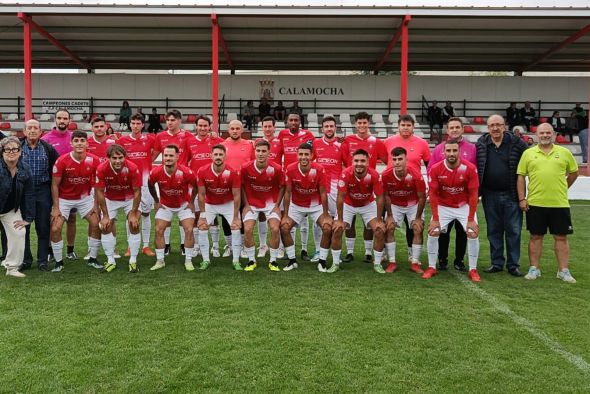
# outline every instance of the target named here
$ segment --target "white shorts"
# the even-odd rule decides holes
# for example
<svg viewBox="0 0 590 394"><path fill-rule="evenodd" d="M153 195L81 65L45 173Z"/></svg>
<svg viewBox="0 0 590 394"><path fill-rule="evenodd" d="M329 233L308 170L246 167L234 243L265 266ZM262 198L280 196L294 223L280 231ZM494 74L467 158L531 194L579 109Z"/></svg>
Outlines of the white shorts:
<svg viewBox="0 0 590 394"><path fill-rule="evenodd" d="M314 207L301 207L295 204L291 203L289 206L288 216L295 222L295 226L299 227L299 224L306 220L308 215L313 219L313 223L316 223L323 212L323 209L321 205Z"/></svg>
<svg viewBox="0 0 590 394"><path fill-rule="evenodd" d="M121 208L124 212L126 217L131 210L133 205L133 200L120 201L110 200L105 198L108 212L109 216L111 220L115 220L118 212Z"/></svg>
<svg viewBox="0 0 590 394"><path fill-rule="evenodd" d="M411 222L416 219L418 204L413 205L404 207L405 206L399 206L392 204L391 207L393 220L394 220L398 228L401 228L403 224L405 218L407 218L408 223L411 227ZM424 212L422 212L422 219L424 219Z"/></svg>
<svg viewBox="0 0 590 394"><path fill-rule="evenodd" d="M260 212L264 213L267 221L270 219L275 219L280 221L280 217L277 213L272 211L274 207L274 204L268 206L264 208L257 208L251 206L251 210L243 218L243 222L250 220L258 220Z"/></svg>
<svg viewBox="0 0 590 394"><path fill-rule="evenodd" d="M154 204L154 202L153 197L152 197L148 187L146 186L142 186L141 189L141 200L139 208L139 211L143 213L150 213L153 208Z"/></svg>
<svg viewBox="0 0 590 394"><path fill-rule="evenodd" d="M217 215L223 216L231 226L234 219L234 204L233 200L223 204L216 205L210 204L205 203L205 216L201 213L201 218L205 217L206 220L208 225L212 225Z"/></svg>
<svg viewBox="0 0 590 394"><path fill-rule="evenodd" d="M79 214L81 218L85 218L94 208L94 198L92 194L81 199L75 200L58 199L59 209L63 217L67 220L69 217L72 209L76 209Z"/></svg>
<svg viewBox="0 0 590 394"><path fill-rule="evenodd" d="M174 214L177 214L179 221L182 221L186 219L193 218L194 220L194 215L192 211L187 208L189 203L185 203L180 207L176 208L172 208L162 205L158 210L155 215L155 219L165 220L163 221L171 222Z"/></svg>
<svg viewBox="0 0 590 394"><path fill-rule="evenodd" d="M374 201L365 206L359 207L354 207L349 205L345 203L343 205L343 220L346 226L346 228L350 228L352 222L356 214L360 214L366 228L369 228L369 222L377 217L377 206L376 201Z"/></svg>
<svg viewBox="0 0 590 394"><path fill-rule="evenodd" d="M464 206L457 208L442 206L438 206L439 215L440 231L444 233L447 232L447 228L449 224L454 220L459 221L466 232L467 232L467 226L469 210L469 205L465 204ZM474 220L477 224L477 216L475 215Z"/></svg>

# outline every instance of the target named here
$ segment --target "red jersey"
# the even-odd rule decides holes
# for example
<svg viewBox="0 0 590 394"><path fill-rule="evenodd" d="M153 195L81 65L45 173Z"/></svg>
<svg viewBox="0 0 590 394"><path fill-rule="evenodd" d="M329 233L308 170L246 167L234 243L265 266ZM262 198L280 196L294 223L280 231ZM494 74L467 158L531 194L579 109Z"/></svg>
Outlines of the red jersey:
<svg viewBox="0 0 590 394"><path fill-rule="evenodd" d="M96 170L100 163L99 157L87 153L85 157L82 161L78 161L73 157L73 153L66 153L58 158L53 168L53 176L62 178L59 187L59 198L67 200L78 200L90 195L91 188L93 187L96 175Z"/></svg>
<svg viewBox="0 0 590 394"><path fill-rule="evenodd" d="M226 166L224 170L218 175L213 169L213 165L209 165L200 168L197 174L197 182L198 186L205 187L205 203L213 205L221 205L233 201L233 197L232 188L241 188L241 179L240 172L232 169Z"/></svg>
<svg viewBox="0 0 590 394"><path fill-rule="evenodd" d="M304 143L308 143L312 145L315 138L313 134L308 130L300 129L297 134L293 135L289 129L284 129L279 132L278 139L281 141L283 153L283 168L287 168L294 163L298 163L297 151L299 146Z"/></svg>
<svg viewBox="0 0 590 394"><path fill-rule="evenodd" d="M179 157L178 164L184 166L188 166L190 146L194 143L195 137L189 131L181 130L175 134L171 134L167 129L155 135L155 141L154 150L161 153L167 145L176 145L179 149Z"/></svg>
<svg viewBox="0 0 590 394"><path fill-rule="evenodd" d="M149 177L149 185L154 186L158 184L160 199L160 203L165 206L171 208L179 208L185 203L190 202L190 193L195 182L195 175L189 168L183 165L177 165L176 171L171 175L165 172L165 165L160 165L153 168Z"/></svg>
<svg viewBox="0 0 590 394"><path fill-rule="evenodd" d="M117 201L126 201L134 198L134 189L142 186L142 181L138 166L126 158L122 167L118 173L113 169L110 161L103 162L98 167L96 171L96 187L101 187L105 189L105 197L110 200Z"/></svg>
<svg viewBox="0 0 590 394"><path fill-rule="evenodd" d="M244 164L254 159L255 157L254 151L254 147L251 140L240 139L236 144L231 138L227 138L223 143L226 148L226 156L225 165L233 169L241 169Z"/></svg>
<svg viewBox="0 0 590 394"><path fill-rule="evenodd" d="M268 161L275 163L282 166L283 149L281 141L274 136L272 140L268 141L270 145L270 149L268 157ZM258 142L259 140L263 140L266 138L259 138L254 142Z"/></svg>
<svg viewBox="0 0 590 394"><path fill-rule="evenodd" d="M425 192L426 188L425 182L420 172L413 168L407 167L407 172L406 176L400 179L395 173L394 169L390 167L381 174L381 181L385 193L387 193L391 201L391 204L402 207L406 207L416 205L418 202L418 197L417 193L421 192Z"/></svg>
<svg viewBox="0 0 590 394"><path fill-rule="evenodd" d="M87 152L99 158L101 163L107 161L107 151L108 147L116 143L116 142L113 138L109 137L102 142L98 142L95 138L94 134L88 137L87 142L88 143L87 148Z"/></svg>
<svg viewBox="0 0 590 394"><path fill-rule="evenodd" d="M476 168L472 163L465 161L460 161L459 166L453 169L449 169L446 164L446 159L432 166L429 175L430 179L429 186L429 193L438 195L438 204L444 206L458 208L468 203L468 191L471 189L479 189L479 181Z"/></svg>
<svg viewBox="0 0 590 394"><path fill-rule="evenodd" d="M366 139L362 139L356 134L352 135L346 136L341 146L342 154L345 167L350 167L352 164L352 157L354 152L359 149L364 149L369 155L369 167L375 170L377 163L380 159L383 163L387 163L388 155L384 142L373 135L369 135Z"/></svg>
<svg viewBox="0 0 590 394"><path fill-rule="evenodd" d="M269 161L267 168L261 171L256 166L255 161L251 161L242 167L241 176L241 180L249 205L258 208L264 208L272 204L276 204L278 196L279 190L284 184L284 176L280 165Z"/></svg>
<svg viewBox="0 0 590 394"><path fill-rule="evenodd" d="M299 163L294 163L289 166L285 173L285 183L291 187L291 202L301 207L313 207L321 204L321 199L319 190L321 186L326 187L326 176L324 168L319 163L310 162L311 169L306 173L302 173L299 167Z"/></svg>
<svg viewBox="0 0 590 394"><path fill-rule="evenodd" d="M343 168L343 161L342 157L341 144L336 140L328 142L323 138L316 138L313 143L313 159L324 167L328 178L327 191L329 194L332 190L336 190L338 181L340 178Z"/></svg>
<svg viewBox="0 0 590 394"><path fill-rule="evenodd" d="M122 137L115 142L120 145L125 149L127 154L126 158L137 166L140 172L142 179L142 185L147 187L149 175L152 168L152 162L151 157L155 142L155 138L153 134L142 134L136 139L130 134Z"/></svg>
<svg viewBox="0 0 590 394"><path fill-rule="evenodd" d="M218 144L223 143L224 139L217 137L207 137L202 140L195 136L195 140L190 148L190 162L189 164L192 171L196 174L201 167L212 164L211 153L212 155L212 147Z"/></svg>
<svg viewBox="0 0 590 394"><path fill-rule="evenodd" d="M342 172L341 177L338 183L338 191L344 193L344 203L350 206L357 207L362 207L367 205L374 201L376 195L378 196L383 194L383 188L376 170L369 168L366 174L360 179L357 178L354 172L354 168L352 166L347 168Z"/></svg>

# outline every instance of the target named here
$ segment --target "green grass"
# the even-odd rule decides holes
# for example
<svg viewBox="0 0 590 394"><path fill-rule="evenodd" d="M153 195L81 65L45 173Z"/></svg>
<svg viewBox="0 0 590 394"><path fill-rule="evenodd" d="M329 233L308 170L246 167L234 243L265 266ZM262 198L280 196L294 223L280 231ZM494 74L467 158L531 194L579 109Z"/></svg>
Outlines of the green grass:
<svg viewBox="0 0 590 394"><path fill-rule="evenodd" d="M251 273L233 271L228 260L215 261L208 271L184 272L182 256L175 252L167 258L167 268L156 272L148 271L154 260L140 257L141 273L128 275L125 262L111 274L100 274L80 261L66 264L66 270L58 275L30 270L25 280L0 278L0 366L0 391L5 392L237 392L319 391L336 392L590 392L590 374L572 365L486 300L475 295L450 271L425 282L403 266L395 275L376 275L369 265L359 262L347 265L335 275L318 274L314 264L304 263L298 271L273 273L264 265ZM546 242L542 265L543 277L533 283L504 273L483 276L479 287L571 352L590 362L590 268L586 262L590 237L590 203L576 201L572 211L576 233L571 237L572 271L579 283L570 286L555 279L556 265L550 241ZM480 268L489 266L489 254L482 209L478 212L482 227ZM85 226L79 225L76 251L85 254ZM527 234L523 234L522 267L528 269L526 249ZM124 252L124 230L119 226L119 251ZM405 246L398 247L398 261L404 261ZM362 257L361 240L357 240L356 257Z"/></svg>

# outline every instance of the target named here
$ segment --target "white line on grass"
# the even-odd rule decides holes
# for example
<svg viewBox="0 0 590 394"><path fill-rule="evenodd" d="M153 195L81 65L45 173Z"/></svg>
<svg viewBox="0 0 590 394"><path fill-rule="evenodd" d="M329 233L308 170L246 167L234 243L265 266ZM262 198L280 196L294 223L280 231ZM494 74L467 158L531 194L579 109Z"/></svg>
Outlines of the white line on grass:
<svg viewBox="0 0 590 394"><path fill-rule="evenodd" d="M499 300L481 288L470 281L464 276L458 273L451 272L457 279L470 290L482 299L486 301L490 304L497 310L508 316L512 321L521 326L538 339L550 349L561 356L570 363L586 374L590 374L590 364L583 358L566 350L560 343L553 339L535 326L532 322L525 318L520 316L511 310L509 306Z"/></svg>

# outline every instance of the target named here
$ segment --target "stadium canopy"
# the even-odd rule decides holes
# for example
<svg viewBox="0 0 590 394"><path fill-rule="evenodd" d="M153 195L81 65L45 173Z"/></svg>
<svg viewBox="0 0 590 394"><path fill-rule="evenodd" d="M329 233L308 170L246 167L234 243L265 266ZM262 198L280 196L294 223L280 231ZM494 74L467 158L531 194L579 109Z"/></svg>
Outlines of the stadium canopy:
<svg viewBox="0 0 590 394"><path fill-rule="evenodd" d="M0 3L0 68L25 68L25 102L31 103L30 68L133 69L171 69L212 70L212 107L216 127L218 70L336 70L399 71L401 80L400 100L404 111L407 94L407 70L466 71L590 71L590 2L573 0L561 5L554 1L450 1L412 0L395 6L388 1L303 1L294 6L292 1L239 1L227 0L210 6L182 0L171 2L138 1L52 2L47 4L25 0L16 4Z"/></svg>

